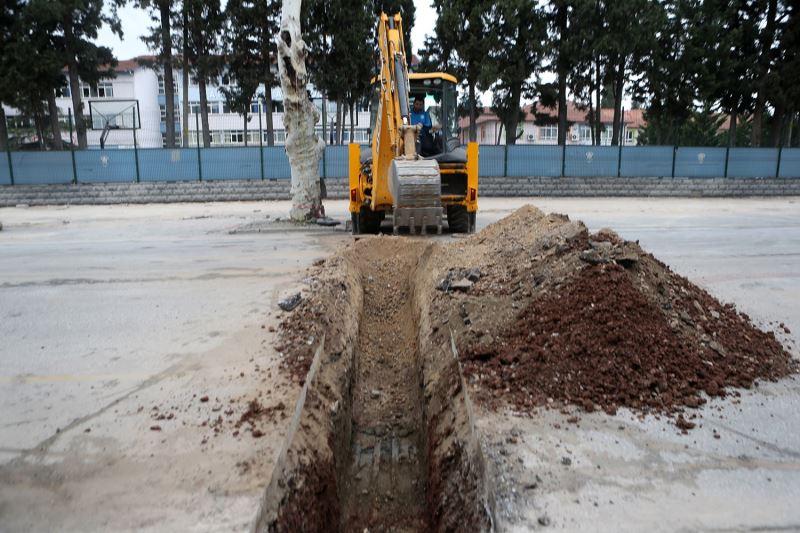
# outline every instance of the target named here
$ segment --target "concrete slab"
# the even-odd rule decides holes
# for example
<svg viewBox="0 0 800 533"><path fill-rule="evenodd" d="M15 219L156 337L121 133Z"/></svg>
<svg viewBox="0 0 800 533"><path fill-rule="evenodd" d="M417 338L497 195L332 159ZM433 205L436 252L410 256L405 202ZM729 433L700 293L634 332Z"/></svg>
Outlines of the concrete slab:
<svg viewBox="0 0 800 533"><path fill-rule="evenodd" d="M0 209L0 339L0 525L8 531L245 530L251 524L259 494L269 478L285 424L278 418L263 438L214 432L201 424L217 417L216 405L258 397L265 405L292 404L297 388L279 380L269 328L276 321L278 295L299 283L304 267L347 236L341 231L295 231L266 223L266 216L286 216L288 202ZM567 425L562 414L543 411L531 416L478 414L498 478L502 527L512 530L547 528L581 531L800 529L800 517L793 506L800 488L800 385L788 380L745 393L740 403L714 402L703 409L703 426L682 437L665 420L639 419L630 414L582 416L580 427ZM794 332L800 331L800 208L795 198L716 200L667 199L481 199L479 229L526 202L585 221L592 230L609 225L725 301L731 301L767 328L783 322ZM347 202L327 202L328 215L346 220ZM176 414L154 432L152 408ZM275 231L229 233L246 225ZM210 402L197 402L200 394L210 394Z"/></svg>
<svg viewBox="0 0 800 533"><path fill-rule="evenodd" d="M272 348L271 331L281 313L275 304L282 291L297 286L304 267L323 252L318 233L281 226L280 232L232 234L234 228L288 212L288 204L251 204L183 205L2 209L0 214L5 226L0 238L0 410L0 528L4 531L247 530L253 520L258 499L269 477L288 420L276 415L274 422L264 421L265 437L255 439L244 426L237 436L231 426L253 398L268 408L283 401L290 413L298 388L278 376L279 355ZM212 430L217 418L229 411L222 432Z"/></svg>

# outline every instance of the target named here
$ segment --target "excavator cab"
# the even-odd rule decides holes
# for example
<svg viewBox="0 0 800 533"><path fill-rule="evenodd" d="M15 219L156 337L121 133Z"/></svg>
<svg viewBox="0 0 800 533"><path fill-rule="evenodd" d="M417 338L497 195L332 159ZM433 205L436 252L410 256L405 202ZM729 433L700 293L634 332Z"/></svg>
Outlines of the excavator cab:
<svg viewBox="0 0 800 533"><path fill-rule="evenodd" d="M379 74L372 80L373 92L369 146L349 145L349 191L353 233L377 233L384 218L391 215L395 234L402 225L413 234L418 227L424 234L427 226L434 225L440 232L445 215L450 232L465 233L474 231L477 208L478 173L478 147L476 143L461 144L458 133L457 92L458 79L447 73L408 73L403 50L401 17L382 14L379 22L378 37Z"/></svg>
<svg viewBox="0 0 800 533"><path fill-rule="evenodd" d="M423 113L427 113L431 120L432 126L424 137L421 133L417 146L417 152L423 157L432 157L438 160L443 159L444 154L452 154L448 157L459 159L466 164L466 154L463 149L459 150L460 142L458 136L457 103L456 79L448 74L430 74L410 73L411 100L415 103L420 100Z"/></svg>

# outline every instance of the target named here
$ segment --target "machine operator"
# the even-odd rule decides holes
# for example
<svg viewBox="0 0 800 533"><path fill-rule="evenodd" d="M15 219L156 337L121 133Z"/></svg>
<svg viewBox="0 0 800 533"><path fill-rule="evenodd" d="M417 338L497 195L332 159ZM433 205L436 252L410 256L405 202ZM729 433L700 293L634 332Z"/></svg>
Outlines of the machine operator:
<svg viewBox="0 0 800 533"><path fill-rule="evenodd" d="M437 153L435 140L433 134L434 131L438 129L438 126L434 126L430 114L424 107L424 97L418 94L414 99L413 108L411 114L411 125L421 124L422 128L419 135L420 148L419 153L424 157L430 156Z"/></svg>

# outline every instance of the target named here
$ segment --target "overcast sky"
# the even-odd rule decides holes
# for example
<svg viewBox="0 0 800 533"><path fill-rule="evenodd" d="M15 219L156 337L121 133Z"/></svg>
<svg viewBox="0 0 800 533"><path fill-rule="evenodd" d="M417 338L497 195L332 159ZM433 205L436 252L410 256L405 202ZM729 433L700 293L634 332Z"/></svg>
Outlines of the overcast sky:
<svg viewBox="0 0 800 533"><path fill-rule="evenodd" d="M151 53L140 38L152 24L148 14L144 10L135 8L129 4L119 10L123 33L122 41L106 27L102 28L97 39L97 43L111 48L118 60L130 59L137 56ZM415 52L424 44L424 38L426 34L432 33L436 17L435 11L430 5L430 0L415 0L416 11L415 24L412 30L412 45ZM222 6L226 4L226 0L222 0Z"/></svg>

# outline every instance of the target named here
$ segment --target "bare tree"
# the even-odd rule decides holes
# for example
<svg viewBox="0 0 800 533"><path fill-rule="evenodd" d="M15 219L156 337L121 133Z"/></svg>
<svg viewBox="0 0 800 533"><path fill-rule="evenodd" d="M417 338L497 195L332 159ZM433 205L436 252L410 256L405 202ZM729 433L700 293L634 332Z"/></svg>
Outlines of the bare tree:
<svg viewBox="0 0 800 533"><path fill-rule="evenodd" d="M284 125L286 132L286 140L285 147L291 169L292 206L290 216L294 221L306 221L324 216L324 209L322 205L319 172L319 162L326 143L315 134L315 126L319 119L319 114L307 93L308 75L305 62L307 53L306 45L302 38L300 22L301 0L285 0L283 4L281 25L278 40L278 61L280 81L284 99Z"/></svg>

